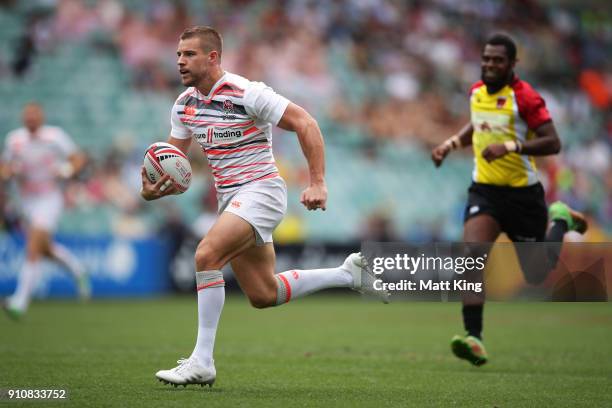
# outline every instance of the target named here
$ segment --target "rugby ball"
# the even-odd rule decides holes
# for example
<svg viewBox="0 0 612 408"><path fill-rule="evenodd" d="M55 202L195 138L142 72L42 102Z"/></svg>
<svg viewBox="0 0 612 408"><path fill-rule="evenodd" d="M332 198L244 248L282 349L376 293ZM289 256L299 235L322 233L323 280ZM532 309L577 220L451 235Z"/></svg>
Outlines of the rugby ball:
<svg viewBox="0 0 612 408"><path fill-rule="evenodd" d="M168 143L158 142L149 146L146 150L144 157L144 165L147 176L152 183L157 182L163 175L168 174L176 187L178 194L185 192L189 188L192 176L192 171L190 163L188 159L184 153L176 147Z"/></svg>

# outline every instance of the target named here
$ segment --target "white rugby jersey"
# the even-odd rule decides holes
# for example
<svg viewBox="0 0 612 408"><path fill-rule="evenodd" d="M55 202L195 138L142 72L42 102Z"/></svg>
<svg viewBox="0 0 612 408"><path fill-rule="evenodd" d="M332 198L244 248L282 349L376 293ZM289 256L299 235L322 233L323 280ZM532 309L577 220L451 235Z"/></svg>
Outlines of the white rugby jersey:
<svg viewBox="0 0 612 408"><path fill-rule="evenodd" d="M171 114L172 138L186 139L193 136L200 145L206 155L214 178L217 191L222 193L234 190L248 183L269 178L279 177L272 150L272 125L277 125L289 103L287 99L276 93L262 82L253 82L241 76L226 72L212 87L209 95L204 95L194 87L189 88L179 96L174 105Z"/></svg>
<svg viewBox="0 0 612 408"><path fill-rule="evenodd" d="M27 128L19 128L8 133L5 142L5 146L2 157L4 162L13 168L13 177L17 182L22 196L30 196L59 190L60 186L57 174L59 166L68 159L68 157L77 151L77 147L67 133L57 126L41 126L36 132L36 136L32 135Z"/></svg>

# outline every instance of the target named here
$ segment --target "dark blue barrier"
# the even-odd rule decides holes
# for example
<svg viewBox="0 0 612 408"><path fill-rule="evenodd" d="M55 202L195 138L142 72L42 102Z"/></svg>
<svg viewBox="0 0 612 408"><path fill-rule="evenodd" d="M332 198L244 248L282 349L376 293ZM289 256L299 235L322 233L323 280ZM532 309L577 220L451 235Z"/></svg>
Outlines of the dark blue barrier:
<svg viewBox="0 0 612 408"><path fill-rule="evenodd" d="M171 288L169 269L169 246L163 241L156 239L144 239L136 240L105 237L58 236L56 240L69 248L85 266L91 277L94 297L130 296L145 296L168 292ZM24 260L24 237L0 234L0 297L10 295L15 288L17 275ZM36 295L42 297L62 297L75 295L76 290L69 273L53 263L44 262L39 285L36 290Z"/></svg>

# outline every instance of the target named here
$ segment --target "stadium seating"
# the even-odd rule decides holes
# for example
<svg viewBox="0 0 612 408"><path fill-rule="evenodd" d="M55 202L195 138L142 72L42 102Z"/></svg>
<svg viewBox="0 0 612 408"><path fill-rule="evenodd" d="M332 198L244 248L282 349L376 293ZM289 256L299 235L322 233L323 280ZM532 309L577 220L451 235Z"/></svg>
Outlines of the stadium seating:
<svg viewBox="0 0 612 408"><path fill-rule="evenodd" d="M20 125L20 109L25 102L38 99L47 110L48 123L64 127L95 161L102 162L116 149L133 149L125 155L135 157L151 142L166 139L169 127L168 111L180 89L155 90L134 86L136 73L122 60L121 52L111 32L96 30L84 36L53 44L35 55L29 71L21 78L11 75L10 66L15 50L15 40L23 34L31 7L22 2L12 8L0 8L0 98L4 102L0 114L0 135ZM366 125L342 123L315 104L314 110L327 142L327 178L330 192L328 212L325 217L301 210L298 205L302 185L294 180L289 182L289 210L303 218L308 240L345 241L361 236L368 215L382 211L389 216L399 238L408 238L415 229L433 230L447 238L459 237L461 212L471 171L471 157L455 153L440 169L435 170L430 162L428 148L419 137L398 141L383 135L369 135ZM380 80L382 72L366 72L355 68L352 44L345 41L331 41L325 45L327 70L348 106L358 106L369 98L385 98L384 84ZM113 220L122 212L109 203L101 203L92 208L76 208L67 213L61 225L63 231L81 231L89 233L112 233ZM558 115L561 136L567 149L579 148L585 141L599 137L605 125L603 116L587 110L588 122L565 121L565 115ZM193 188L175 202L188 224L197 217L204 187ZM276 156L281 162L302 163L298 142L275 136ZM249 2L249 27L255 27L260 16L270 11L271 6L262 1ZM441 74L446 67L436 67L435 82L446 94L455 95L450 90L457 85L457 80ZM120 2L126 13L147 14L155 7L145 2L131 0ZM208 15L215 6L195 0L184 3L193 15ZM557 86L554 100L565 100L576 95ZM595 176L593 197L602 197L604 183ZM150 206L144 206L141 217L153 219ZM228 43L243 40L228 29ZM603 206L583 196L583 205ZM450 12L451 18L462 18ZM454 99L448 103L457 108Z"/></svg>

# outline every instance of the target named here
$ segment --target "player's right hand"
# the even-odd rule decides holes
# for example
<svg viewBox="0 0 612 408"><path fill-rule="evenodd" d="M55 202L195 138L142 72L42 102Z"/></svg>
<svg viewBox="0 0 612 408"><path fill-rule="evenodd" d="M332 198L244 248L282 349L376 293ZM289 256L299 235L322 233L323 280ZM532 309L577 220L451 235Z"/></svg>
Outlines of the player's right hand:
<svg viewBox="0 0 612 408"><path fill-rule="evenodd" d="M156 183L152 183L149 179L143 166L141 169L142 185L141 194L142 198L148 201L155 200L165 196L174 194L178 192L176 188L169 175L166 174L159 179Z"/></svg>
<svg viewBox="0 0 612 408"><path fill-rule="evenodd" d="M309 210L316 210L320 208L324 211L326 210L326 204L328 193L327 188L324 182L320 183L312 184L303 191L300 198L300 202Z"/></svg>
<svg viewBox="0 0 612 408"><path fill-rule="evenodd" d="M450 152L451 148L449 144L445 142L437 146L433 149L432 148L431 158L434 163L436 167L439 167L442 163L445 158L448 154Z"/></svg>

